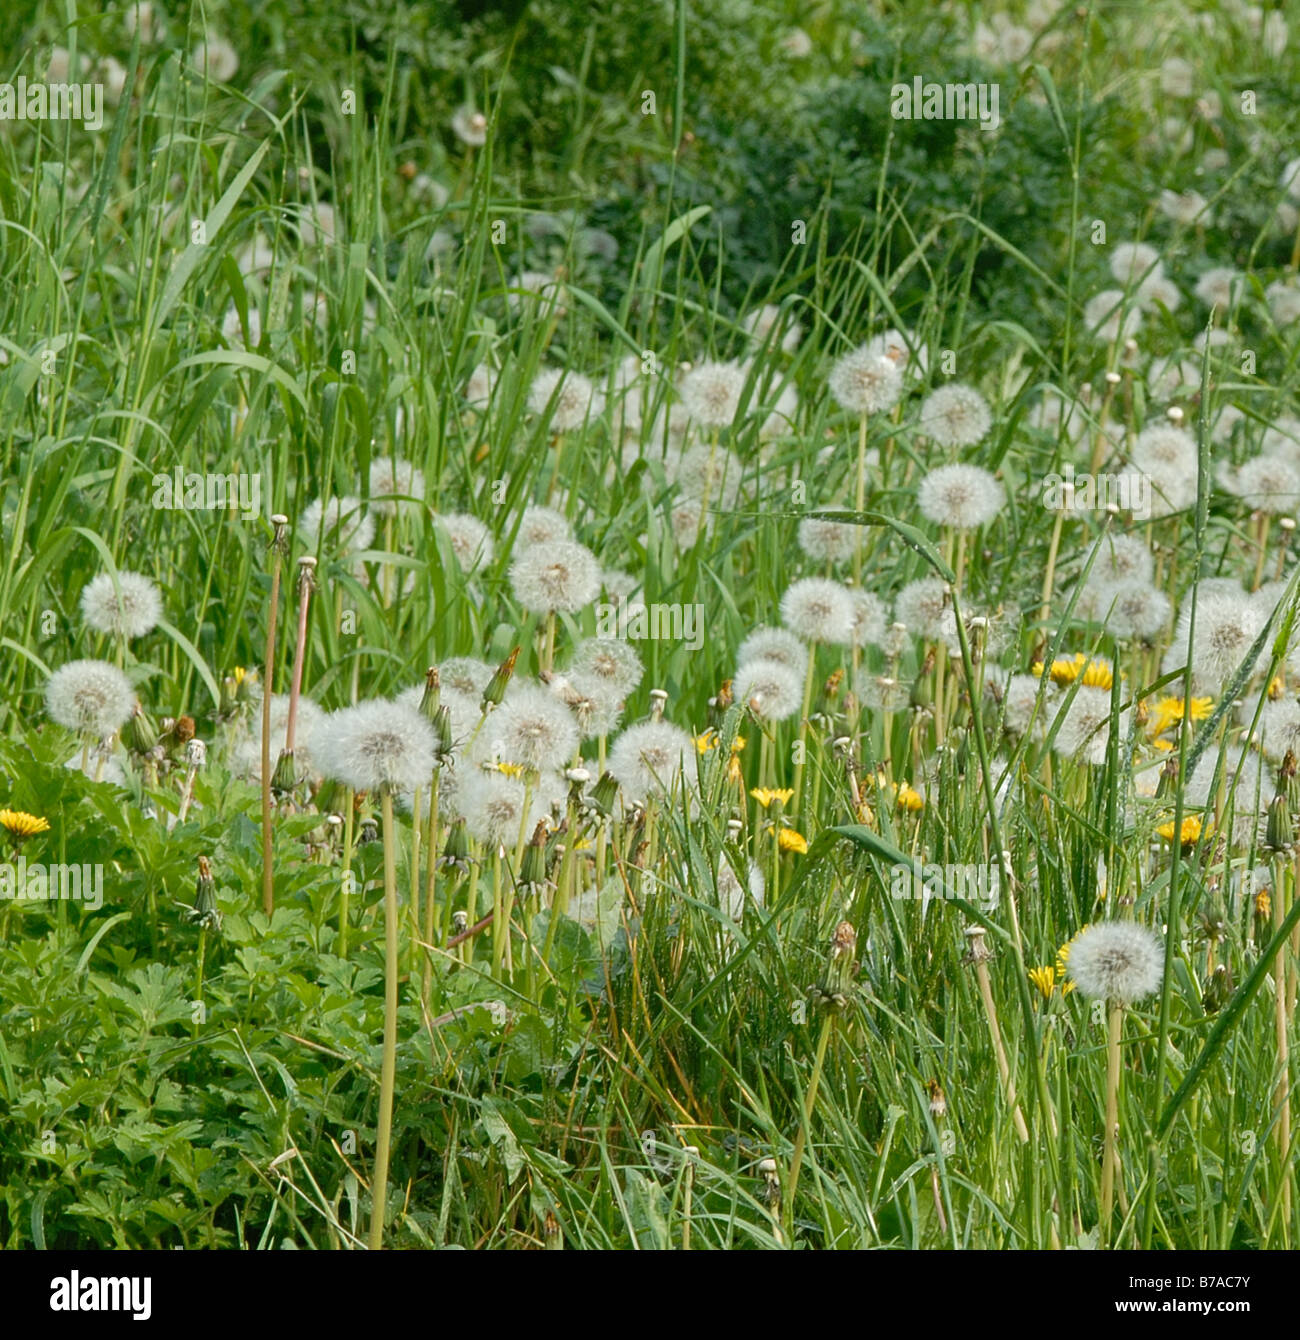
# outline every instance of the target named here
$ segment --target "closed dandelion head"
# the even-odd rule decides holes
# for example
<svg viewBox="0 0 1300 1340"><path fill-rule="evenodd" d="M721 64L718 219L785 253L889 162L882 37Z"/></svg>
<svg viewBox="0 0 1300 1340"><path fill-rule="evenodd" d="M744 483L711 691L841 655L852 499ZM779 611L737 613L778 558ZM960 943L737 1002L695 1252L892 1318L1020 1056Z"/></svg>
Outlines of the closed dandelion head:
<svg viewBox="0 0 1300 1340"><path fill-rule="evenodd" d="M601 569L598 561L589 549L575 541L562 540L547 544L532 545L522 549L510 567L509 575L514 596L527 610L544 613L556 612L574 613L588 606L599 596L601 587Z"/></svg>
<svg viewBox="0 0 1300 1340"><path fill-rule="evenodd" d="M400 793L428 786L438 755L437 740L431 725L419 711L401 703L381 699L366 701L330 714L315 733L314 751L322 773L358 791Z"/></svg>
<svg viewBox="0 0 1300 1340"><path fill-rule="evenodd" d="M369 475L370 509L379 516L394 517L400 509L417 507L424 494L424 477L410 462L390 457L380 457L371 461Z"/></svg>
<svg viewBox="0 0 1300 1340"><path fill-rule="evenodd" d="M924 577L909 583L899 592L895 602L895 619L927 640L940 636L944 614L948 607L948 595L946 585L937 577Z"/></svg>
<svg viewBox="0 0 1300 1340"><path fill-rule="evenodd" d="M125 675L111 663L90 659L72 661L54 671L46 685L45 698L48 713L55 722L83 736L101 739L110 736L122 726L131 715L135 702L135 694Z"/></svg>
<svg viewBox="0 0 1300 1340"><path fill-rule="evenodd" d="M806 578L793 583L782 596L780 610L783 622L796 636L808 642L845 644L852 638L855 610L847 588L832 580L820 578Z"/></svg>
<svg viewBox="0 0 1300 1340"><path fill-rule="evenodd" d="M986 436L992 424L992 415L986 400L977 390L963 383L951 383L932 391L922 404L920 415L920 430L941 447L951 448L974 446Z"/></svg>
<svg viewBox="0 0 1300 1340"><path fill-rule="evenodd" d="M158 588L150 578L133 572L119 571L116 586L111 574L103 573L92 579L82 591L80 602L83 616L88 626L95 632L129 640L144 636L156 627L162 616L162 602Z"/></svg>
<svg viewBox="0 0 1300 1340"><path fill-rule="evenodd" d="M1106 921L1089 926L1070 942L1068 957L1068 970L1075 987L1085 996L1121 1005L1131 1005L1158 992L1163 984L1165 946L1151 930L1132 922Z"/></svg>
<svg viewBox="0 0 1300 1340"><path fill-rule="evenodd" d="M794 671L802 678L808 666L809 651L804 642L792 632L785 628L760 627L751 633L741 642L737 655L738 664L744 665L754 661L767 660L774 661Z"/></svg>
<svg viewBox="0 0 1300 1340"><path fill-rule="evenodd" d="M891 409L900 401L903 391L903 366L883 350L864 345L839 358L833 366L829 378L829 388L832 396L843 409L858 415L880 414Z"/></svg>
<svg viewBox="0 0 1300 1340"><path fill-rule="evenodd" d="M560 369L547 369L538 373L528 390L528 408L540 417L550 410L550 425L556 431L565 432L580 428L590 419L598 418L604 408L604 396L588 378L578 373Z"/></svg>
<svg viewBox="0 0 1300 1340"><path fill-rule="evenodd" d="M736 418L745 381L745 371L736 362L705 362L693 368L682 378L679 389L682 403L691 420L706 427L725 427L731 425Z"/></svg>
<svg viewBox="0 0 1300 1340"><path fill-rule="evenodd" d="M813 517L808 517L799 523L797 538L799 546L806 556L817 563L841 563L850 560L861 546L861 526Z"/></svg>
<svg viewBox="0 0 1300 1340"><path fill-rule="evenodd" d="M670 795L695 752L694 741L687 731L661 720L636 724L624 730L611 747L608 760L608 770L622 788L625 799L630 805L643 805L649 797Z"/></svg>
<svg viewBox="0 0 1300 1340"><path fill-rule="evenodd" d="M374 521L358 498L351 496L327 500L317 498L302 512L299 533L306 548L311 552L320 547L340 555L355 553L368 549L374 537Z"/></svg>
<svg viewBox="0 0 1300 1340"><path fill-rule="evenodd" d="M530 505L525 508L517 536L517 543L523 546L546 545L558 541L565 541L573 539L573 529L567 518L555 509L541 505Z"/></svg>
<svg viewBox="0 0 1300 1340"><path fill-rule="evenodd" d="M488 527L469 513L453 513L437 516L437 523L444 532L459 567L465 573L473 572L477 568L491 562L495 553L493 536Z"/></svg>
<svg viewBox="0 0 1300 1340"><path fill-rule="evenodd" d="M803 681L800 673L779 662L771 660L756 660L742 664L733 678L733 692L735 701L746 705L760 721L778 722L786 720L798 713L802 707Z"/></svg>
<svg viewBox="0 0 1300 1340"><path fill-rule="evenodd" d="M538 772L560 769L569 763L578 747L580 737L577 723L566 705L548 690L536 684L519 683L491 715L488 728L480 738L480 746L486 742L496 759Z"/></svg>
<svg viewBox="0 0 1300 1340"><path fill-rule="evenodd" d="M620 698L624 698L635 690L643 676L644 670L640 656L630 644L622 639L594 638L583 641L576 649L569 667L570 677L583 677L592 679Z"/></svg>
<svg viewBox="0 0 1300 1340"><path fill-rule="evenodd" d="M929 520L943 527L959 530L977 529L994 519L1005 504L1005 492L993 475L981 467L967 464L949 464L931 470L923 479L918 488L918 504L923 515Z"/></svg>

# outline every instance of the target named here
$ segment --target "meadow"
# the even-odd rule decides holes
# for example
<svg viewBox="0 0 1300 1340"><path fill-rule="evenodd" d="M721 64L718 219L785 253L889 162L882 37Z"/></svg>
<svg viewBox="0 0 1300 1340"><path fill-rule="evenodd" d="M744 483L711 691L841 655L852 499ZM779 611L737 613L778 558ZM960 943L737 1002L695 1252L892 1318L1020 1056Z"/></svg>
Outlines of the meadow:
<svg viewBox="0 0 1300 1340"><path fill-rule="evenodd" d="M1300 11L1228 0L1064 5L745 0L501 4L107 3L88 9L23 0L0 29L0 1245L11 1248L1000 1249L1295 1247L1300 844L1300 407Z"/></svg>

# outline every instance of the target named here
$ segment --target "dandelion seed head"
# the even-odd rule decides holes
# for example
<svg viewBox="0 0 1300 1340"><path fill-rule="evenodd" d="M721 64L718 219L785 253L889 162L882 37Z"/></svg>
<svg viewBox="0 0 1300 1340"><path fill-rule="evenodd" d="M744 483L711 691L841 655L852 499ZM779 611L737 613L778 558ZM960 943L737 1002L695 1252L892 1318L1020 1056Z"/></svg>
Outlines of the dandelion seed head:
<svg viewBox="0 0 1300 1340"><path fill-rule="evenodd" d="M1131 303L1122 289L1107 289L1098 293L1085 304L1083 314L1084 325L1100 343L1112 344L1126 340L1136 335L1141 326L1142 314L1135 301Z"/></svg>
<svg viewBox="0 0 1300 1340"><path fill-rule="evenodd" d="M424 476L408 461L390 457L378 457L371 462L369 474L370 510L380 516L393 517L402 509L411 510L419 506L418 500L422 500L424 495Z"/></svg>
<svg viewBox="0 0 1300 1340"><path fill-rule="evenodd" d="M536 684L520 683L493 712L479 740L479 747L488 749L494 759L539 772L559 770L568 764L578 747L580 737L576 721L566 705L548 690Z"/></svg>
<svg viewBox="0 0 1300 1340"><path fill-rule="evenodd" d="M99 574L83 588L80 603L84 621L95 632L129 640L144 636L153 630L162 618L161 595L155 583L147 576L127 571L118 571L116 588L110 573Z"/></svg>
<svg viewBox="0 0 1300 1340"><path fill-rule="evenodd" d="M575 650L569 669L572 676L590 677L621 699L634 691L641 681L644 671L641 658L635 649L626 640L600 637L585 640Z"/></svg>
<svg viewBox="0 0 1300 1340"><path fill-rule="evenodd" d="M303 543L309 552L321 547L343 555L359 552L369 548L374 538L374 520L357 497L350 496L327 500L314 499L303 511L299 531Z"/></svg>
<svg viewBox="0 0 1300 1340"><path fill-rule="evenodd" d="M903 392L903 371L899 363L882 351L863 345L839 358L832 367L829 378L829 387L832 397L845 410L858 415L880 414L891 409L901 400Z"/></svg>
<svg viewBox="0 0 1300 1340"><path fill-rule="evenodd" d="M918 486L918 505L923 515L935 524L957 530L974 530L993 520L1005 505L1005 494L1002 487L991 473L979 466L957 463L938 467L928 472Z"/></svg>
<svg viewBox="0 0 1300 1340"><path fill-rule="evenodd" d="M736 702L746 704L760 721L783 722L798 713L802 705L803 682L801 676L794 670L780 662L768 659L759 659L742 664L733 678L733 693Z"/></svg>
<svg viewBox="0 0 1300 1340"><path fill-rule="evenodd" d="M986 436L992 424L992 416L987 401L976 389L963 383L950 383L931 392L922 405L920 413L920 427L922 432L942 447L951 448L974 446Z"/></svg>
<svg viewBox="0 0 1300 1340"><path fill-rule="evenodd" d="M131 715L136 697L129 681L122 672L108 662L83 658L71 662L54 671L46 684L45 699L48 713L56 723L81 735L101 739L110 736L122 726Z"/></svg>
<svg viewBox="0 0 1300 1340"><path fill-rule="evenodd" d="M530 545L520 550L510 568L509 577L515 598L528 610L543 613L558 612L575 613L593 602L599 596L601 585L601 569L598 561L589 549L575 541L557 540L547 544Z"/></svg>
<svg viewBox="0 0 1300 1340"><path fill-rule="evenodd" d="M848 561L859 550L861 542L861 527L848 523L843 523L809 516L800 522L797 533L798 544L806 556L815 562L839 563Z"/></svg>
<svg viewBox="0 0 1300 1340"><path fill-rule="evenodd" d="M737 655L738 663L743 665L754 661L767 660L774 661L796 672L801 681L808 665L809 649L801 639L788 629L771 627L759 627L746 636L741 643Z"/></svg>
<svg viewBox="0 0 1300 1340"><path fill-rule="evenodd" d="M1100 922L1086 928L1072 941L1068 958L1068 971L1077 989L1085 996L1122 1005L1131 1005L1161 990L1164 968L1164 945L1152 931L1134 922L1116 921Z"/></svg>
<svg viewBox="0 0 1300 1340"><path fill-rule="evenodd" d="M635 724L624 730L613 743L608 756L608 770L621 787L626 802L630 805L643 805L650 797L670 795L684 774L689 759L695 754L694 740L686 731L668 722L660 720Z"/></svg>
<svg viewBox="0 0 1300 1340"><path fill-rule="evenodd" d="M437 755L437 744L431 724L418 710L394 701L374 698L329 714L313 733L313 753L322 773L358 791L400 793L428 785Z"/></svg>
<svg viewBox="0 0 1300 1340"><path fill-rule="evenodd" d="M705 362L693 368L682 378L679 389L682 403L691 420L707 427L725 427L731 425L736 417L745 380L744 370L735 362Z"/></svg>
<svg viewBox="0 0 1300 1340"><path fill-rule="evenodd" d="M743 473L743 467L738 457L728 449L701 444L684 451L678 463L675 476L677 485L689 499L707 500L710 507L716 506L725 509L733 508L739 494Z"/></svg>
<svg viewBox="0 0 1300 1340"><path fill-rule="evenodd" d="M480 566L489 564L494 557L495 549L492 533L486 525L470 514L464 512L439 515L436 520L446 536L461 572L470 573Z"/></svg>
<svg viewBox="0 0 1300 1340"><path fill-rule="evenodd" d="M550 406L550 426L557 431L566 432L581 428L588 420L599 417L604 408L604 396L586 376L563 369L545 369L537 374L529 388L528 408L541 417Z"/></svg>
<svg viewBox="0 0 1300 1340"><path fill-rule="evenodd" d="M792 583L781 598L780 609L783 622L794 634L805 641L844 644L850 641L853 631L855 610L847 589L839 583L824 578L805 578Z"/></svg>
<svg viewBox="0 0 1300 1340"><path fill-rule="evenodd" d="M944 583L936 577L924 577L911 582L900 591L895 602L895 619L927 640L935 638L939 635L943 615L948 606L948 594Z"/></svg>

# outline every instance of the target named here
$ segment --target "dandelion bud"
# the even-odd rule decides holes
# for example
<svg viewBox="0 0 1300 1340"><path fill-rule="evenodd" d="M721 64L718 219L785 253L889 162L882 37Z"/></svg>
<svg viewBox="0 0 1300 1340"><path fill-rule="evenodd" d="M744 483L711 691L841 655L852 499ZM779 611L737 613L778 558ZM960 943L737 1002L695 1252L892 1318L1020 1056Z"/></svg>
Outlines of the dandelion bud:
<svg viewBox="0 0 1300 1340"><path fill-rule="evenodd" d="M1281 853L1290 851L1294 844L1294 827L1290 809L1285 795L1279 793L1268 805L1264 847L1272 851Z"/></svg>
<svg viewBox="0 0 1300 1340"><path fill-rule="evenodd" d="M839 923L833 935L824 975L819 987L819 994L824 1005L834 1011L846 1007L853 986L854 957L856 950L857 932L851 923L846 920Z"/></svg>
<svg viewBox="0 0 1300 1340"><path fill-rule="evenodd" d="M272 790L278 796L288 795L293 789L296 783L296 771L293 750L282 750L279 755L273 775L271 784Z"/></svg>
<svg viewBox="0 0 1300 1340"><path fill-rule="evenodd" d="M595 812L606 818L612 817L614 811L614 807L618 792L618 783L611 773L607 771L600 778L593 789L587 794L585 808Z"/></svg>
<svg viewBox="0 0 1300 1340"><path fill-rule="evenodd" d="M217 907L216 886L208 859L201 855L198 859L198 875L195 902L186 919L192 924L197 925L204 930L220 931L221 917Z"/></svg>
<svg viewBox="0 0 1300 1340"><path fill-rule="evenodd" d="M1234 984L1231 973L1225 964L1219 964L1215 968L1203 991L1202 1002L1204 1012L1208 1015L1216 1013L1223 1008L1232 993Z"/></svg>
<svg viewBox="0 0 1300 1340"><path fill-rule="evenodd" d="M516 647L496 669L483 693L481 704L482 710L486 712L501 703L504 698L507 688L513 675L520 648Z"/></svg>
<svg viewBox="0 0 1300 1340"><path fill-rule="evenodd" d="M439 672L437 667L429 667L426 673L426 679L424 691L418 708L425 718L436 726L440 705L440 697L441 689Z"/></svg>
<svg viewBox="0 0 1300 1340"><path fill-rule="evenodd" d="M547 1211L544 1223L544 1242L546 1250L563 1250L563 1235L559 1222L553 1212Z"/></svg>
<svg viewBox="0 0 1300 1340"><path fill-rule="evenodd" d="M148 754L158 742L158 735L146 712L137 700L123 733L125 743L130 751L138 755Z"/></svg>
<svg viewBox="0 0 1300 1340"><path fill-rule="evenodd" d="M946 1097L943 1090L937 1080L931 1079L926 1083L929 1095L929 1109L932 1116L937 1120L942 1120L946 1114Z"/></svg>
<svg viewBox="0 0 1300 1340"><path fill-rule="evenodd" d="M450 759L453 751L453 742L450 710L448 706L442 705L438 709L434 722L436 760L440 764Z"/></svg>
<svg viewBox="0 0 1300 1340"><path fill-rule="evenodd" d="M453 913L452 921L453 923L453 931L455 935L459 935L464 934L468 927L468 913L463 910L458 910Z"/></svg>
<svg viewBox="0 0 1300 1340"><path fill-rule="evenodd" d="M449 830L443 854L439 859L440 866L457 870L462 873L468 869L470 861L465 819L458 817Z"/></svg>
<svg viewBox="0 0 1300 1340"><path fill-rule="evenodd" d="M546 822L542 820L537 825L523 857L519 883L521 891L528 895L540 895L549 885L546 870L546 852L547 830Z"/></svg>

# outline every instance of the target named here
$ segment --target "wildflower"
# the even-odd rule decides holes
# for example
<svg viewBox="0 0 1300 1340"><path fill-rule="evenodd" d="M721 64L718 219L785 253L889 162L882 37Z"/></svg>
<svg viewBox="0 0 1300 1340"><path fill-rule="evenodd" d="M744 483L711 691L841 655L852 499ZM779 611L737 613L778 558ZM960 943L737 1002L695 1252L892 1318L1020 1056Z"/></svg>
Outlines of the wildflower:
<svg viewBox="0 0 1300 1340"><path fill-rule="evenodd" d="M589 549L575 541L564 540L548 544L531 545L521 549L508 571L515 598L528 610L541 613L560 612L575 613L593 602L600 594L600 565Z"/></svg>
<svg viewBox="0 0 1300 1340"><path fill-rule="evenodd" d="M692 369L683 377L680 388L682 403L691 419L706 427L724 427L732 424L738 411L740 398L745 382L745 372L734 362L705 362Z"/></svg>
<svg viewBox="0 0 1300 1340"><path fill-rule="evenodd" d="M1179 840L1181 847L1186 848L1194 846L1200 841L1204 827L1202 819L1198 816L1185 816L1182 822ZM1166 841L1172 843L1175 835L1175 822L1171 820L1156 827L1156 834Z"/></svg>
<svg viewBox="0 0 1300 1340"><path fill-rule="evenodd" d="M84 736L102 739L115 733L130 717L135 701L135 694L125 675L114 666L104 661L84 659L70 662L54 671L47 683L45 693L47 711L55 722Z"/></svg>
<svg viewBox="0 0 1300 1340"><path fill-rule="evenodd" d="M902 782L895 787L895 799L897 808L906 812L914 813L924 809L925 801L923 795L906 782Z"/></svg>
<svg viewBox="0 0 1300 1340"><path fill-rule="evenodd" d="M797 830L782 825L777 831L777 841L778 849L783 853L792 852L798 854L806 854L808 850L808 841Z"/></svg>
<svg viewBox="0 0 1300 1340"><path fill-rule="evenodd" d="M1023 734L1029 727L1032 720L1036 720L1040 730L1051 720L1055 712L1055 695L1052 691L1050 677L1048 689L1042 689L1041 674L1019 674L1010 676L1002 692L1003 726L1016 735ZM1040 691L1043 693L1042 706L1038 707ZM1037 707L1038 716L1034 716Z"/></svg>
<svg viewBox="0 0 1300 1340"><path fill-rule="evenodd" d="M734 677L733 690L736 700L746 704L759 720L777 722L785 720L799 712L802 702L803 685L801 676L786 665L772 660L755 660L741 666Z"/></svg>
<svg viewBox="0 0 1300 1340"><path fill-rule="evenodd" d="M623 731L611 748L608 761L608 770L622 788L629 804L640 805L652 796L665 796L671 794L693 750L692 736L664 720L639 723Z"/></svg>
<svg viewBox="0 0 1300 1340"><path fill-rule="evenodd" d="M1118 639L1136 638L1149 641L1157 636L1168 622L1173 606L1165 594L1152 585L1135 581L1097 587L1095 603L1109 632Z"/></svg>
<svg viewBox="0 0 1300 1340"><path fill-rule="evenodd" d="M470 573L480 566L491 562L495 552L492 534L486 525L467 512L437 515L436 521L445 534L453 554L462 572Z"/></svg>
<svg viewBox="0 0 1300 1340"><path fill-rule="evenodd" d="M1068 960L1070 975L1075 985L1084 995L1122 1005L1129 1005L1157 992L1162 984L1164 965L1164 945L1150 930L1132 922L1106 921L1089 926L1071 942Z"/></svg>
<svg viewBox="0 0 1300 1340"><path fill-rule="evenodd" d="M1036 987L1045 1000L1050 999L1055 987L1056 977L1056 968L1050 964L1034 968L1028 969L1027 974L1032 985Z"/></svg>
<svg viewBox="0 0 1300 1340"><path fill-rule="evenodd" d="M864 345L843 356L834 364L829 377L829 389L834 399L843 409L859 415L878 414L892 409L900 400L903 390L903 374L898 362L881 352Z"/></svg>
<svg viewBox="0 0 1300 1340"><path fill-rule="evenodd" d="M1231 592L1205 591L1203 582L1200 589L1189 594L1180 610L1173 640L1161 663L1161 675L1173 673L1190 659L1194 681L1200 686L1213 690L1221 689L1241 665L1263 624L1263 615L1243 597ZM1195 643L1189 647L1193 602L1195 606Z"/></svg>
<svg viewBox="0 0 1300 1340"><path fill-rule="evenodd" d="M93 631L129 640L144 636L156 627L162 616L162 602L158 588L150 578L133 572L119 570L115 582L112 574L104 573L93 578L82 591L80 603L85 622Z"/></svg>
<svg viewBox="0 0 1300 1340"><path fill-rule="evenodd" d="M847 588L831 580L819 578L807 578L795 582L788 587L781 600L780 610L783 621L791 631L804 640L816 643L847 643L852 635L855 613Z"/></svg>
<svg viewBox="0 0 1300 1340"><path fill-rule="evenodd" d="M321 724L313 748L323 773L360 792L406 792L427 785L437 759L437 741L430 723L416 709L400 703L380 699L366 701L330 714Z"/></svg>
<svg viewBox="0 0 1300 1340"><path fill-rule="evenodd" d="M1172 726L1181 722L1187 712L1187 706L1182 698L1170 695L1166 695L1158 699L1150 713L1148 727L1148 732L1152 737L1161 735ZM1214 703L1212 697L1192 697L1190 708L1190 720L1197 721L1206 720L1213 710Z"/></svg>
<svg viewBox="0 0 1300 1340"><path fill-rule="evenodd" d="M46 819L23 811L6 809L0 810L0 827L6 831L16 846L27 839L40 833L49 831L50 825Z"/></svg>
<svg viewBox="0 0 1300 1340"><path fill-rule="evenodd" d="M887 610L884 602L874 594L855 587L847 589L852 614L849 632L848 644L859 647L880 646L885 642Z"/></svg>
<svg viewBox="0 0 1300 1340"><path fill-rule="evenodd" d="M1240 497L1251 509L1272 513L1293 514L1300 503L1300 470L1283 457L1263 453L1249 459L1234 471L1225 472L1221 482L1228 491Z"/></svg>
<svg viewBox="0 0 1300 1340"><path fill-rule="evenodd" d="M498 770L469 769L459 784L458 803L468 834L491 850L514 847L521 831L533 831L549 812L551 787L529 788L523 780Z"/></svg>
<svg viewBox="0 0 1300 1340"><path fill-rule="evenodd" d="M932 392L921 405L920 430L941 446L949 448L974 446L986 436L992 424L992 415L986 400L977 390L963 383L950 383Z"/></svg>
<svg viewBox="0 0 1300 1340"><path fill-rule="evenodd" d="M993 475L979 466L964 464L951 464L938 467L927 473L918 487L918 504L923 515L935 524L959 530L974 530L992 521L1005 505L1005 493Z"/></svg>
<svg viewBox="0 0 1300 1340"><path fill-rule="evenodd" d="M1073 691L1073 697L1058 728L1054 743L1054 750L1063 757L1076 758L1093 766L1100 766L1105 763L1109 740L1111 697L1109 690L1093 687L1081 687ZM1121 715L1120 739L1124 737L1125 714Z"/></svg>
<svg viewBox="0 0 1300 1340"><path fill-rule="evenodd" d="M751 790L750 795L759 803L762 808L767 809L774 803L778 803L783 806L788 804L794 793L793 788L756 788Z"/></svg>

